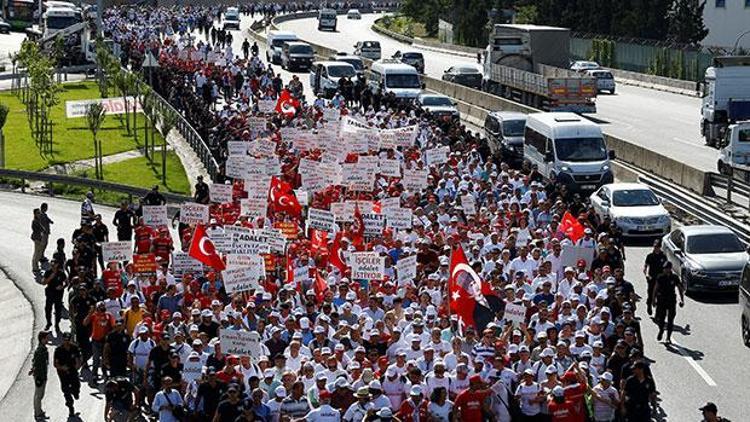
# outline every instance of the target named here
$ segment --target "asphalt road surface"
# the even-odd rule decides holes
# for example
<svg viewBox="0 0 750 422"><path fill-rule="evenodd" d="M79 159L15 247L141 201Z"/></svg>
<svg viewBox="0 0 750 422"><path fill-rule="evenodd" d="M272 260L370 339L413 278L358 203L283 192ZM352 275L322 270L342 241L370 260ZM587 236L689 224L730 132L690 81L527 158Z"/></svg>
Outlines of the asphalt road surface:
<svg viewBox="0 0 750 422"><path fill-rule="evenodd" d="M602 125L606 132L631 141L637 144L705 171L715 170L718 155L718 151L704 146L700 133L700 99L686 96L619 84L616 95L603 94L597 97L598 112L590 116ZM394 40L373 31L371 25L381 14L364 14L361 20L349 20L339 15L337 32L318 31L316 18L299 19L281 23L280 28L296 33L301 39L341 51L352 52L356 41L375 40L380 41L383 57L390 57L397 51L421 51L417 48ZM458 63L476 63L473 59L441 52L421 50L425 58L425 73L439 79L447 68Z"/></svg>

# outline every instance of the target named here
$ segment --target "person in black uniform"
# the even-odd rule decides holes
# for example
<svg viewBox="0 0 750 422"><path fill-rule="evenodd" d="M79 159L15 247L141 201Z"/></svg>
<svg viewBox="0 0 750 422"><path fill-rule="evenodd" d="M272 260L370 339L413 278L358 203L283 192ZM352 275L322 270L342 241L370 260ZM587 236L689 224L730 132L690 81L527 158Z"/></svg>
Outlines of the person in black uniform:
<svg viewBox="0 0 750 422"><path fill-rule="evenodd" d="M92 230L93 230L93 234L96 240L95 248L97 256L97 260L102 271L105 269L102 252L102 243L109 242L109 232L107 226L103 223L101 214L96 214L94 224Z"/></svg>
<svg viewBox="0 0 750 422"><path fill-rule="evenodd" d="M77 346L82 354L83 362L87 362L92 353L92 347L90 338L91 332L91 326L84 324L84 320L95 307L96 301L90 296L88 288L85 284L79 284L78 289L78 294L70 300L70 316L71 324L75 334Z"/></svg>
<svg viewBox="0 0 750 422"><path fill-rule="evenodd" d="M67 284L67 278L63 270L60 262L53 260L51 264L51 268L44 274L43 281L45 288L45 314L46 322L45 331L50 329L52 325L52 312L53 306L55 313L55 331L60 332L59 324L62 317L62 313L63 303L62 304L64 290Z"/></svg>
<svg viewBox="0 0 750 422"><path fill-rule="evenodd" d="M646 277L648 287L647 296L647 312L649 316L653 314L652 313L654 286L657 278L662 271L665 263L667 259L661 248L661 239L654 240L653 251L647 255L644 266L643 272Z"/></svg>
<svg viewBox="0 0 750 422"><path fill-rule="evenodd" d="M663 266L663 271L656 279L653 292L653 299L655 300L656 312L655 318L659 328L659 332L657 336L657 341L661 341L664 333L666 318L666 329L667 333L666 342L671 344L671 336L673 329L673 324L676 314L676 304L677 300L676 289L679 293L680 297L679 306L684 306L684 289L682 283L677 275L672 272L672 262L666 261Z"/></svg>
<svg viewBox="0 0 750 422"><path fill-rule="evenodd" d="M104 366L112 377L123 377L127 375L127 352L131 340L124 328L124 322L122 318L117 318L114 328L107 336L105 340L104 353Z"/></svg>
<svg viewBox="0 0 750 422"><path fill-rule="evenodd" d="M71 341L71 334L66 332L62 334L62 344L55 349L54 356L54 365L57 371L60 381L61 389L64 395L65 403L69 410L69 415L72 417L76 416L73 402L79 398L80 390L79 372L82 362L80 350L76 344Z"/></svg>
<svg viewBox="0 0 750 422"><path fill-rule="evenodd" d="M154 185L152 189L143 199L143 205L150 205L155 206L162 205L166 205L166 200L164 196L159 192L159 185Z"/></svg>
<svg viewBox="0 0 750 422"><path fill-rule="evenodd" d="M133 230L133 226L135 219L135 214L129 207L129 203L124 200L119 208L115 213L112 223L117 229L117 235L118 241L128 241L132 240Z"/></svg>
<svg viewBox="0 0 750 422"><path fill-rule="evenodd" d="M210 200L209 186L204 181L202 176L197 176L197 182L195 186L195 192L194 199L196 203L203 204L209 204Z"/></svg>

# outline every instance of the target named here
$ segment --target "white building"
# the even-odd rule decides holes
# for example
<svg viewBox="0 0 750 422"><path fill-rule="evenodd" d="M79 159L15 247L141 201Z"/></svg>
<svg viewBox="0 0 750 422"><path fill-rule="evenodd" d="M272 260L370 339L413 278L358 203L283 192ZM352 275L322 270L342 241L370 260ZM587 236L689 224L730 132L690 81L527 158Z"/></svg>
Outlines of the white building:
<svg viewBox="0 0 750 422"><path fill-rule="evenodd" d="M706 0L703 16L705 25L709 30L708 36L701 43L705 46L717 46L732 49L738 37L745 32L750 31L750 0ZM750 32L740 39L739 45L745 49L750 51Z"/></svg>

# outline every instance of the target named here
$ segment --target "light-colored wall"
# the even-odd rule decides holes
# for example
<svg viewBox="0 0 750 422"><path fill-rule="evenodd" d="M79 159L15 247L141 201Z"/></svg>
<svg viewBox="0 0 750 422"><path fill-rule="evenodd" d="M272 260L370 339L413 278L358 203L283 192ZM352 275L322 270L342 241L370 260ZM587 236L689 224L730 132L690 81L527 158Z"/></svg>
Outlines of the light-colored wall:
<svg viewBox="0 0 750 422"><path fill-rule="evenodd" d="M732 48L738 36L745 31L750 31L750 7L746 7L746 0L724 0L725 6L716 8L716 0L706 0L706 4L704 10L704 21L709 33L702 43L705 46L716 46L728 48ZM741 40L739 45L746 49L750 49L750 34L746 34Z"/></svg>

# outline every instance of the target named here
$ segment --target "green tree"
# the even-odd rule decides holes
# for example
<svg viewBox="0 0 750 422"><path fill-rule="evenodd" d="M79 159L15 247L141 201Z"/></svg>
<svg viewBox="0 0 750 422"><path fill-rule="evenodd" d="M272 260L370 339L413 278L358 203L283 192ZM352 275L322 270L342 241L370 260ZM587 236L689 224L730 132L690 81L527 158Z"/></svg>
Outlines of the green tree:
<svg viewBox="0 0 750 422"><path fill-rule="evenodd" d="M668 35L671 40L680 43L696 45L705 38L709 31L705 26L703 19L703 12L706 4L706 0L675 0L667 16L668 24Z"/></svg>
<svg viewBox="0 0 750 422"><path fill-rule="evenodd" d="M88 127L92 134L94 146L95 173L98 180L102 180L104 176L103 173L102 149L101 142L98 138L97 135L104 121L106 114L106 110L101 103L92 103L87 107L86 114L86 119Z"/></svg>
<svg viewBox="0 0 750 422"><path fill-rule="evenodd" d="M3 128L7 120L7 117L9 113L9 106L0 103L0 168L5 168L6 163L5 154L5 144L4 137Z"/></svg>
<svg viewBox="0 0 750 422"><path fill-rule="evenodd" d="M538 11L536 5L531 4L531 5L520 6L516 9L516 13L514 18L514 22L518 24L536 24L538 17Z"/></svg>

